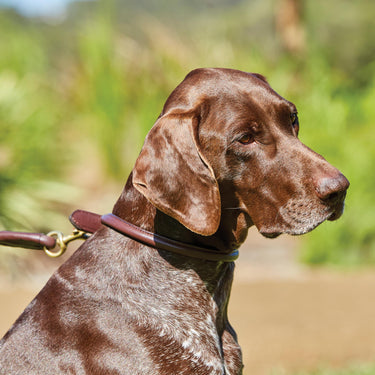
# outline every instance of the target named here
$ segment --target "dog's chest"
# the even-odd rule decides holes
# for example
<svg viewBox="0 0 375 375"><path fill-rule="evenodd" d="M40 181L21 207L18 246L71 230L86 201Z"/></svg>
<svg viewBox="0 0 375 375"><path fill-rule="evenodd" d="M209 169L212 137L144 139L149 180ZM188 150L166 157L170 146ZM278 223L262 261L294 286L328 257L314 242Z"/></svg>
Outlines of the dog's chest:
<svg viewBox="0 0 375 375"><path fill-rule="evenodd" d="M127 291L124 302L126 313L134 322L133 328L139 339L143 344L150 357L157 363L163 364L162 369L169 365L171 373L184 374L187 369L193 370L197 373L223 374L223 364L221 344L221 339L216 324L218 307L202 281L192 272L180 273L174 277L164 278L159 282L155 280L146 294L138 295L137 291ZM202 372L198 372L201 367Z"/></svg>
<svg viewBox="0 0 375 375"><path fill-rule="evenodd" d="M232 335L225 330L226 318L224 311L229 295L230 285L226 283L222 285L219 277L216 291L212 293L212 287L202 280L201 276L194 270L165 267L165 262L154 258L154 262L141 262L139 254L133 260L128 254L129 262L121 262L121 267L115 268L96 267L95 278L90 270L76 263L67 271L64 266L56 272L38 298L33 315L46 317L40 325L37 319L32 318L43 338L43 344L59 367L70 362L62 358L58 359L54 350L63 342L70 353L75 353L84 360L81 365L94 375L96 367L117 369L119 373L139 373L140 368L144 374L235 374L240 373L232 366L233 346L236 357L240 358L239 349Z"/></svg>

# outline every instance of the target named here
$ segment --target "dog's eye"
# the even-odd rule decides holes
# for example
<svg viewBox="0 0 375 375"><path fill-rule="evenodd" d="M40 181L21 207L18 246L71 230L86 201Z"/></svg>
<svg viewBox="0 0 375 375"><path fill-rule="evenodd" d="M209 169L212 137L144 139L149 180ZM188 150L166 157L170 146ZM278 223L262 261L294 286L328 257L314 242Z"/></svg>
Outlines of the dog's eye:
<svg viewBox="0 0 375 375"><path fill-rule="evenodd" d="M292 124L293 126L297 126L298 124L298 118L297 113L291 113L290 117L291 119Z"/></svg>
<svg viewBox="0 0 375 375"><path fill-rule="evenodd" d="M246 134L244 135L240 138L238 140L240 143L246 145L251 143L254 142L254 136L251 134Z"/></svg>

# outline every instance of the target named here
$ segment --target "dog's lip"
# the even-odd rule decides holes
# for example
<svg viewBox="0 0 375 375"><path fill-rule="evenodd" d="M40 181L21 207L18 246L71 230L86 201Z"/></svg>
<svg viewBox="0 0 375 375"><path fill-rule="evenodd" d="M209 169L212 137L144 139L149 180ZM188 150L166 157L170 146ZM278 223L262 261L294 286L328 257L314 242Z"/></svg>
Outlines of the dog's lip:
<svg viewBox="0 0 375 375"><path fill-rule="evenodd" d="M276 232L264 230L260 229L262 230L259 230L259 233L263 236L267 238L272 239L277 237L281 235L283 233L281 232Z"/></svg>
<svg viewBox="0 0 375 375"><path fill-rule="evenodd" d="M291 223L286 222L275 225L275 224L269 226L264 223L260 225L255 224L260 234L265 237L271 239L276 238L282 234L288 234L294 236L302 235L310 232L325 221L334 221L340 218L344 211L345 201L343 200L338 202L331 207L326 205L320 210L315 218L306 226L296 227Z"/></svg>
<svg viewBox="0 0 375 375"><path fill-rule="evenodd" d="M340 218L342 215L344 211L344 202L342 202L339 206L335 208L331 215L327 218L327 220L332 221L334 221Z"/></svg>
<svg viewBox="0 0 375 375"><path fill-rule="evenodd" d="M304 227L299 228L290 226L278 228L272 227L274 228L258 228L260 234L267 238L271 239L276 238L282 234L286 234L290 235L295 236L303 235L310 232L325 221L329 219L335 213L328 213L324 216L319 218L309 225Z"/></svg>
<svg viewBox="0 0 375 375"><path fill-rule="evenodd" d="M343 210L339 211L336 211L331 214L327 219L329 221L334 221L338 219L342 216Z"/></svg>

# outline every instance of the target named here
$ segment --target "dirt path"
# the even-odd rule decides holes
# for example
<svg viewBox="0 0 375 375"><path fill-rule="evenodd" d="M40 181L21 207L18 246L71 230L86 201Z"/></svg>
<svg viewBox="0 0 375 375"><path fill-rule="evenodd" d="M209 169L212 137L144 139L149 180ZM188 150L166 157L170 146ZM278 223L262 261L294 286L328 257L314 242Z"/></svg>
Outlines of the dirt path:
<svg viewBox="0 0 375 375"><path fill-rule="evenodd" d="M247 367L245 374L266 375L274 368L297 369L309 369L324 364L332 366L343 366L351 362L374 361L375 353L375 274L349 276L326 274L312 274L304 279L287 279L247 282L236 282L232 294L230 310L231 321L239 335L239 340L243 349L244 361Z"/></svg>
<svg viewBox="0 0 375 375"><path fill-rule="evenodd" d="M248 245L242 250L237 266L235 280L229 309L230 319L238 334L243 351L246 375L269 375L272 369L283 368L287 370L306 369L325 364L336 366L343 366L349 362L374 361L375 355L375 271L347 274L306 270L295 262L293 252L294 244L288 239L266 242L256 237L252 242L252 246ZM41 281L0 288L0 334L3 334L39 289Z"/></svg>

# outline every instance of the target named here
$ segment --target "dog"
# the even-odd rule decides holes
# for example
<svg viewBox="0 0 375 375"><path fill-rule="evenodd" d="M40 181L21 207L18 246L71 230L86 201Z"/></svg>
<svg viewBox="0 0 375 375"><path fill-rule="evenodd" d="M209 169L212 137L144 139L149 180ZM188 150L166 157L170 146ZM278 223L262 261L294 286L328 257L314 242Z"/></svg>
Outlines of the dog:
<svg viewBox="0 0 375 375"><path fill-rule="evenodd" d="M157 236L163 236L177 243L208 249L213 253L229 255L245 241L249 227L254 225L264 237L274 238L283 233L299 235L309 232L324 221L338 219L343 212L348 180L321 156L302 144L298 138L299 124L296 106L275 92L262 75L221 68L206 68L191 71L168 98L159 117L147 136L139 156L113 211L113 215ZM231 374L241 374L243 366L236 334L228 321L227 311L234 269L234 262L199 258L145 245L106 225L102 225L54 274L1 341L0 358L1 374L180 374Z"/></svg>

